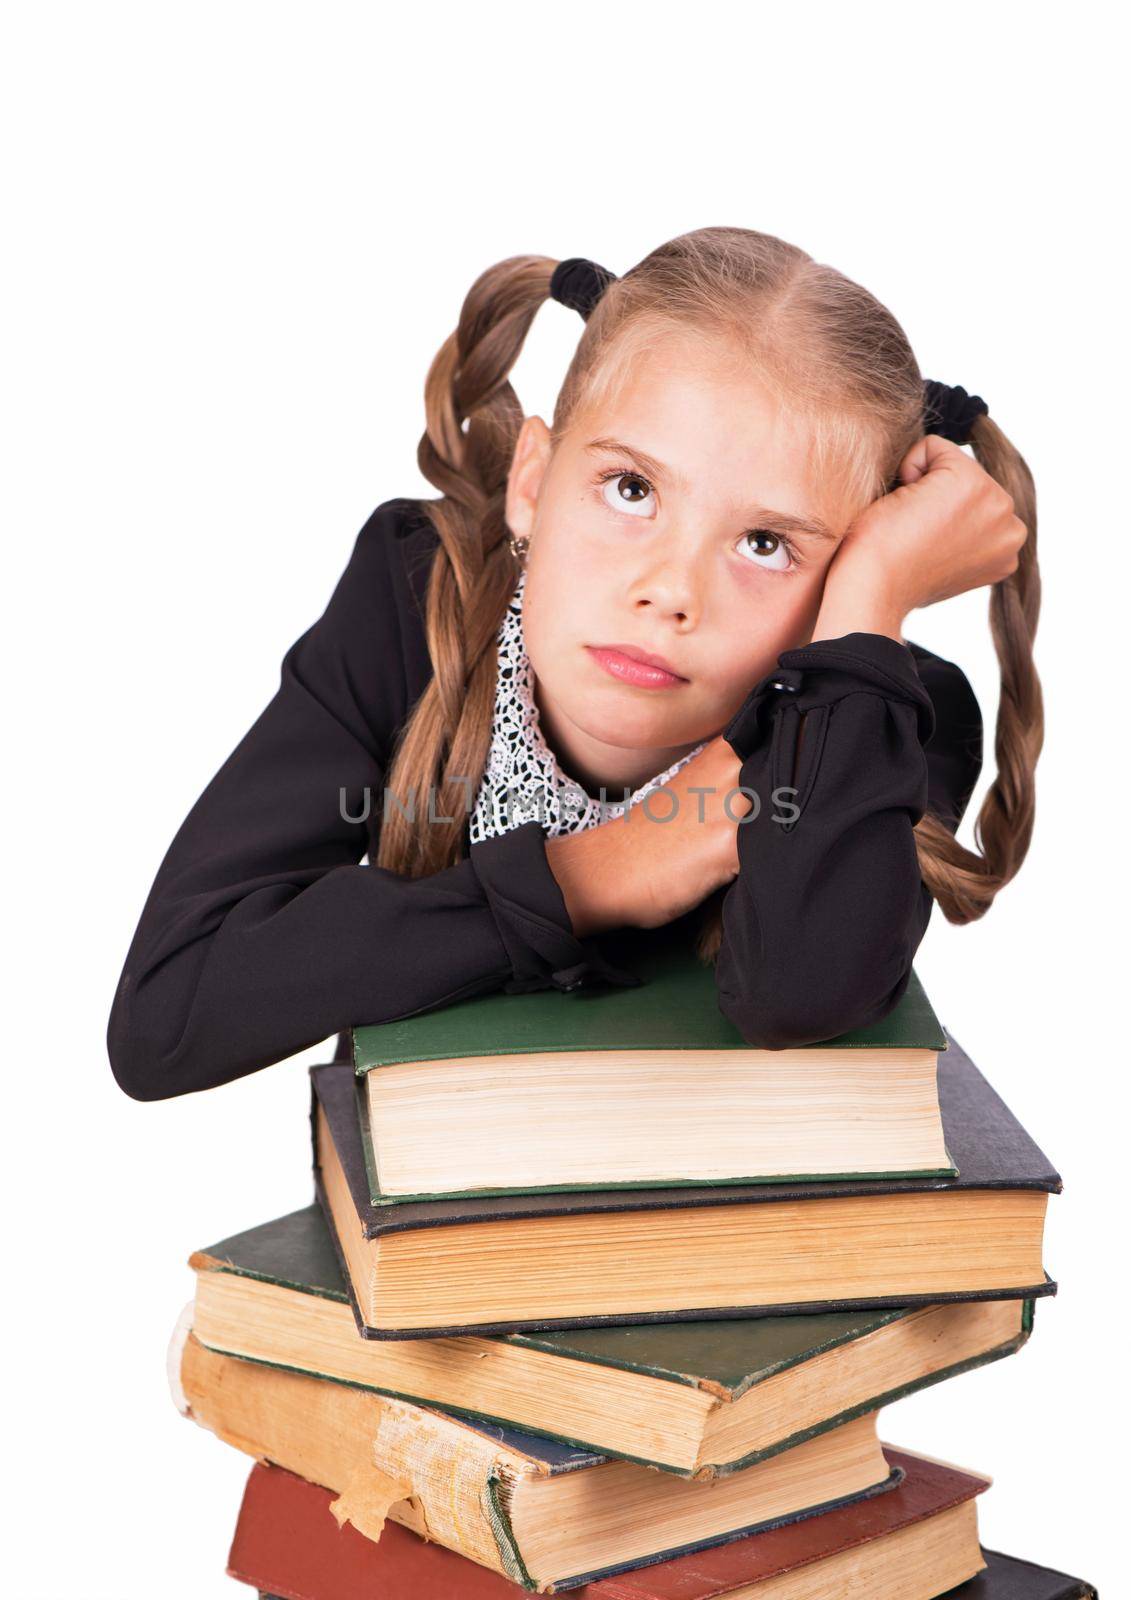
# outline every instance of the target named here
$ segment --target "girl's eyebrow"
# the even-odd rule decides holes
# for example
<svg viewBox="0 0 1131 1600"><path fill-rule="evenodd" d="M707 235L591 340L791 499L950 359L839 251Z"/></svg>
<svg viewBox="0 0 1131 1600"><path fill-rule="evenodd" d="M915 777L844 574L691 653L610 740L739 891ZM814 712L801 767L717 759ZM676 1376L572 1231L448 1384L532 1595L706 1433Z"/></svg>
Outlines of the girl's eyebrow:
<svg viewBox="0 0 1131 1600"><path fill-rule="evenodd" d="M589 451L624 455L647 476L659 482L674 481L686 488L686 481L681 475L669 473L663 464L642 450L611 438L599 438L589 442L584 448ZM771 524L785 532L806 535L826 541L838 542L838 535L817 516L805 516L759 508L754 519L758 524Z"/></svg>

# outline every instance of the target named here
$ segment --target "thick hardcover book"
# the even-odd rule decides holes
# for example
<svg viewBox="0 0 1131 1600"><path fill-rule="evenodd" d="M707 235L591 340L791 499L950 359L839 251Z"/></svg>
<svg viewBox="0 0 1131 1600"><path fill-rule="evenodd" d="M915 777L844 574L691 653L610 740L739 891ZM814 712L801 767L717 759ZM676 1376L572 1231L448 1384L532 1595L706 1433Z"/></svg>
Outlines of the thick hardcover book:
<svg viewBox="0 0 1131 1600"><path fill-rule="evenodd" d="M557 1444L545 1438L458 1419L378 1394L210 1352L189 1333L184 1342L179 1367L181 1393L192 1418L233 1446L337 1491L335 1515L377 1541L390 1518L531 1590L564 1589L686 1551L710 1548L749 1534L893 1490L902 1471L889 1465L876 1437L874 1414L861 1417L761 1464L712 1483L691 1482Z"/></svg>
<svg viewBox="0 0 1131 1600"><path fill-rule="evenodd" d="M965 1590L953 1588L978 1571L984 1561L977 1543L975 1497L987 1487L986 1479L886 1446L887 1464L903 1478L890 1492L779 1528L591 1582L572 1592L580 1600L756 1600L765 1585L775 1600L824 1600L832 1594L899 1594L903 1600L922 1600L954 1589L953 1600L967 1600ZM377 1544L347 1526L340 1530L329 1509L333 1494L277 1467L257 1464L250 1473L229 1556L228 1575L286 1600L355 1600L364 1595L389 1600L517 1600L523 1589L501 1575L476 1566L438 1544L425 1542L401 1526L390 1524ZM1014 1600L1014 1590L977 1591L976 1600ZM1060 1590L1033 1589L1032 1600L1059 1600Z"/></svg>
<svg viewBox="0 0 1131 1600"><path fill-rule="evenodd" d="M531 1430L573 1445L702 1479L735 1471L920 1388L1013 1353L1026 1341L1032 1324L1033 1302L1008 1300L818 1315L656 1323L555 1332L430 1340L359 1340L344 1278L321 1210L315 1204L212 1245L189 1258L197 1276L193 1332L210 1349L328 1378L481 1419Z"/></svg>
<svg viewBox="0 0 1131 1600"><path fill-rule="evenodd" d="M310 1068L316 1191L337 1241L361 1330L366 1336L399 1338L923 1304L958 1299L1034 1298L1055 1291L1040 1262L1046 1199L1062 1187L1054 1168L953 1039L939 1061L938 1084L947 1142L959 1170L959 1177L620 1190L469 1198L377 1209L370 1202L353 1070L347 1062Z"/></svg>
<svg viewBox="0 0 1131 1600"><path fill-rule="evenodd" d="M352 1033L371 1197L375 1206L449 1197L712 1183L956 1175L943 1135L936 1080L938 1055L947 1040L916 975L890 1015L871 1027L801 1049L768 1050L751 1047L719 1009L714 973L684 942L656 941L634 963L645 984L578 995L549 990L517 995L494 993Z"/></svg>

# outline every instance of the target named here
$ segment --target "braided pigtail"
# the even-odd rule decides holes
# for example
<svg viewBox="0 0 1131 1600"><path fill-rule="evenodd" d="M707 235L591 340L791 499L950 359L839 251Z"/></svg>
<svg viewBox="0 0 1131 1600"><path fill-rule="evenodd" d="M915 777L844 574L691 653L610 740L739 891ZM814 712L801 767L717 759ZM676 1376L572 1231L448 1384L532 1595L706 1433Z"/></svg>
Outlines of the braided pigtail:
<svg viewBox="0 0 1131 1600"><path fill-rule="evenodd" d="M921 874L948 920L962 925L986 913L997 892L1018 872L1030 845L1035 811L1035 771L1044 735L1042 692L1032 653L1040 606L1040 577L1037 555L1036 497L1032 476L1022 456L988 415L974 421L970 441L979 464L1012 496L1015 513L1029 531L1014 572L992 586L989 611L991 631L1002 677L995 736L996 775L980 809L975 826L976 853L964 847L938 819L927 813L915 827Z"/></svg>
<svg viewBox="0 0 1131 1600"><path fill-rule="evenodd" d="M423 504L439 538L426 593L425 628L434 674L397 739L387 785L399 802L386 808L376 864L412 877L427 876L459 860L463 828L484 771L489 748L497 666L497 634L520 570L506 540L505 497L509 470L523 420L523 411L508 378L539 307L548 299L555 260L539 256L516 256L492 266L477 279L466 296L457 327L434 357L425 385L426 428L417 450L420 469L442 497Z"/></svg>

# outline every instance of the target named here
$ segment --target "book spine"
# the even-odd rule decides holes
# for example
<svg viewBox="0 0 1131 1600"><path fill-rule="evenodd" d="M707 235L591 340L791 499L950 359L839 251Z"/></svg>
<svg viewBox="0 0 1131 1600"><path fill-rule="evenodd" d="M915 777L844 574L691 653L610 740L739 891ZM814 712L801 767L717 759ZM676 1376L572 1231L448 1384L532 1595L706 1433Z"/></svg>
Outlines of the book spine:
<svg viewBox="0 0 1131 1600"><path fill-rule="evenodd" d="M337 1497L331 1507L340 1526L348 1522L369 1539L378 1541L387 1517L528 1588L532 1586L518 1550L508 1512L511 1488L531 1464L459 1421L376 1393L219 1354L188 1335L181 1359L181 1384L192 1419L238 1449L333 1490Z"/></svg>

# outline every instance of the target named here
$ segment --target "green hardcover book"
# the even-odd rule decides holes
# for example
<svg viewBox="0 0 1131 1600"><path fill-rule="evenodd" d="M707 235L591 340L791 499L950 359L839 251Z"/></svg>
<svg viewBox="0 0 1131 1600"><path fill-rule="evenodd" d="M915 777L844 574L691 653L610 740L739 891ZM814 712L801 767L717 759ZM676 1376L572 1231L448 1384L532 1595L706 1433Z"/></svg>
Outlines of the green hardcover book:
<svg viewBox="0 0 1131 1600"><path fill-rule="evenodd" d="M332 1240L319 1207L310 1206L217 1243L190 1258L198 1277L192 1330L199 1341L213 1350L433 1406L458 1415L539 1433L572 1446L639 1462L690 1478L712 1478L745 1468L913 1391L1015 1352L1028 1338L1034 1310L1030 1301L987 1301L863 1312L635 1325L491 1337L374 1341L360 1339Z"/></svg>
<svg viewBox="0 0 1131 1600"><path fill-rule="evenodd" d="M916 973L893 1012L872 1027L804 1048L774 1050L751 1047L719 1009L713 968L701 962L683 939L633 945L632 967L644 981L639 987L521 994L492 993L352 1033L372 1203L377 1206L461 1196L895 1177L955 1177L957 1170L946 1147L937 1091L938 1056L948 1042Z"/></svg>

